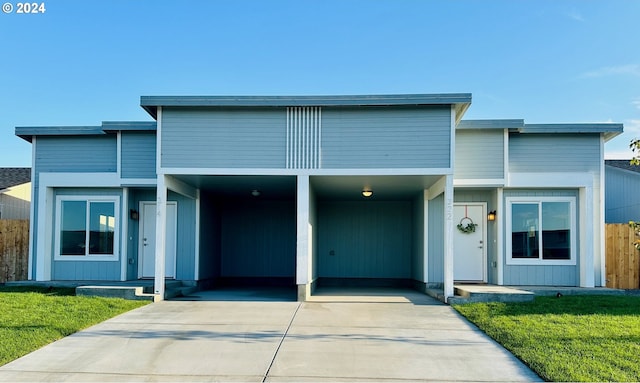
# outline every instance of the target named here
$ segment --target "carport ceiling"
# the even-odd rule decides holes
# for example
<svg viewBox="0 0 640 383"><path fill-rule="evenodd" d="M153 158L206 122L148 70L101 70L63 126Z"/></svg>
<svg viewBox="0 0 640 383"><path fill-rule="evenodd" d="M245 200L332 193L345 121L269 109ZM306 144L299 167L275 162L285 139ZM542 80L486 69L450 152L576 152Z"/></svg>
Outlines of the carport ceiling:
<svg viewBox="0 0 640 383"><path fill-rule="evenodd" d="M204 191L217 195L229 197L251 197L252 190L258 190L260 193L260 198L269 199L294 199L296 194L296 176L290 176L213 176L191 175L183 175L175 177Z"/></svg>
<svg viewBox="0 0 640 383"><path fill-rule="evenodd" d="M395 200L412 198L431 186L441 178L441 176L311 176L311 184L316 194L319 199L353 200L365 198L361 194L363 189L369 189L373 191L372 200Z"/></svg>

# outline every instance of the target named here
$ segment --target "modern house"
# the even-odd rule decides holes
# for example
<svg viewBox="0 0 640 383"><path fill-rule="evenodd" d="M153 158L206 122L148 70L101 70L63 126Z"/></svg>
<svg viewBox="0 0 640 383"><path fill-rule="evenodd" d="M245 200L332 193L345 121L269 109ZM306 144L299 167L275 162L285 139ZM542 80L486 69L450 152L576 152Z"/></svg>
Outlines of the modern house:
<svg viewBox="0 0 640 383"><path fill-rule="evenodd" d="M5 168L0 168L0 219L7 219L28 220L30 217L31 185L31 168L25 168L7 167Z"/></svg>
<svg viewBox="0 0 640 383"><path fill-rule="evenodd" d="M17 127L16 134L33 144L33 210L29 278L35 280L86 280L120 281L154 278L155 294L162 300L166 277L207 287L223 284L280 284L297 288L299 300L306 300L319 285L402 285L422 290L435 286L443 287L445 296L453 296L454 281L510 285L605 286L604 237L604 143L622 132L622 124L525 124L523 120L461 120L471 101L471 94L418 94L414 95L189 97L142 96L141 105L155 121L147 122L103 122L101 126L59 127Z"/></svg>
<svg viewBox="0 0 640 383"><path fill-rule="evenodd" d="M640 166L631 165L629 160L605 160L605 184L606 188L605 209L605 223L626 223L640 220Z"/></svg>

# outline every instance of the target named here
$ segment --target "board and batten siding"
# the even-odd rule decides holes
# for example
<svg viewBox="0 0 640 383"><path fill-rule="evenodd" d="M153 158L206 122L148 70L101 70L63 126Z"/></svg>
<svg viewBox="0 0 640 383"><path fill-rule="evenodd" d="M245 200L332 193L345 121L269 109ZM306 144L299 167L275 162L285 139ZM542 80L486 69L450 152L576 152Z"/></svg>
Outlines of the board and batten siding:
<svg viewBox="0 0 640 383"><path fill-rule="evenodd" d="M321 154L322 168L329 169L338 168L450 168L451 132L451 112L450 108L434 107L410 108L373 107L363 108L327 108L322 109L322 149Z"/></svg>
<svg viewBox="0 0 640 383"><path fill-rule="evenodd" d="M428 201L428 223L429 221L427 236L428 234L428 283L444 283L444 194L442 194Z"/></svg>
<svg viewBox="0 0 640 383"><path fill-rule="evenodd" d="M240 277L295 277L296 269L296 214L294 201L276 201L230 200L221 205L221 271L220 276L229 278Z"/></svg>
<svg viewBox="0 0 640 383"><path fill-rule="evenodd" d="M411 279L412 225L412 203L408 201L318 201L318 276L322 278L372 278Z"/></svg>
<svg viewBox="0 0 640 383"><path fill-rule="evenodd" d="M540 285L563 286L579 286L580 248L580 222L579 217L573 217L576 221L576 233L571 233L577 236L576 243L578 247L576 250L576 265L508 265L506 262L510 254L505 254L503 266L503 283L506 285ZM576 215L580 211L578 194L578 190L505 190L504 195L505 200L504 205L507 209L506 198L511 197L576 197ZM507 249L506 241L512 240L505 235L505 239L504 248ZM505 222L505 231L510 224L512 222Z"/></svg>
<svg viewBox="0 0 640 383"><path fill-rule="evenodd" d="M35 168L36 174L43 172L87 172L91 173L102 172L117 172L117 142L116 135L92 135L90 136L64 136L38 137L35 143ZM39 181L37 176L35 182Z"/></svg>
<svg viewBox="0 0 640 383"><path fill-rule="evenodd" d="M121 178L156 178L156 136L155 132L122 132L121 137Z"/></svg>
<svg viewBox="0 0 640 383"><path fill-rule="evenodd" d="M528 134L510 133L509 138L509 171L514 172L594 172L599 175L601 162L600 143L600 136L596 134Z"/></svg>
<svg viewBox="0 0 640 383"><path fill-rule="evenodd" d="M504 134L503 130L456 130L455 153L455 159L454 178L459 179L504 179Z"/></svg>
<svg viewBox="0 0 640 383"><path fill-rule="evenodd" d="M161 137L162 143L161 166L167 168L286 168L286 108L256 109L210 109L164 108L162 114Z"/></svg>
<svg viewBox="0 0 640 383"><path fill-rule="evenodd" d="M632 220L637 221L640 217L640 173L605 165L605 183L606 187L605 200L605 223L627 223Z"/></svg>

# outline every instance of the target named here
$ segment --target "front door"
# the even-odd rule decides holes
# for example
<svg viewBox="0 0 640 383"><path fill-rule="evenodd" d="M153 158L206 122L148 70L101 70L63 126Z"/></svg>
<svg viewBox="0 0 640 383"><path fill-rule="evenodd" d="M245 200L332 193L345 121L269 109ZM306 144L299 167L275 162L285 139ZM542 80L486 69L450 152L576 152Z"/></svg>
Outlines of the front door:
<svg viewBox="0 0 640 383"><path fill-rule="evenodd" d="M139 231L140 245L139 252L140 256L139 273L141 278L153 278L155 274L156 236L156 202L140 202L140 208L141 214ZM175 278L176 258L176 234L177 202L167 202L166 250L165 259L165 278Z"/></svg>
<svg viewBox="0 0 640 383"><path fill-rule="evenodd" d="M455 203L454 208L454 234L453 238L454 242L454 281L486 282L486 247L485 218L486 204L482 203Z"/></svg>

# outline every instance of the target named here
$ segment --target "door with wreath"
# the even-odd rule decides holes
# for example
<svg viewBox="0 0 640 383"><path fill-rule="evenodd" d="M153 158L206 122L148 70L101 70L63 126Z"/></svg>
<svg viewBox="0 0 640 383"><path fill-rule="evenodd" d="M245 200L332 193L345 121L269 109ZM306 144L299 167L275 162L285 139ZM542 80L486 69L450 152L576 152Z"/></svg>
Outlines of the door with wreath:
<svg viewBox="0 0 640 383"><path fill-rule="evenodd" d="M454 233L453 237L454 245L454 280L462 282L487 282L486 239L486 203L454 203Z"/></svg>

